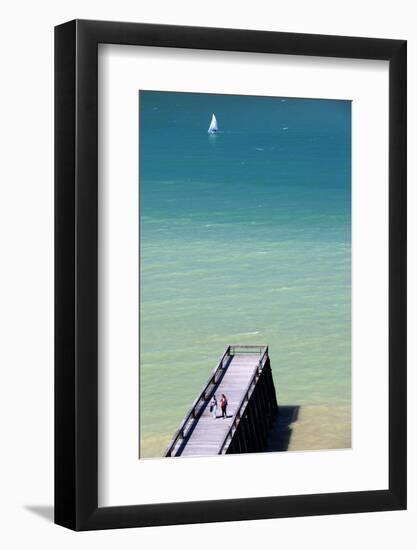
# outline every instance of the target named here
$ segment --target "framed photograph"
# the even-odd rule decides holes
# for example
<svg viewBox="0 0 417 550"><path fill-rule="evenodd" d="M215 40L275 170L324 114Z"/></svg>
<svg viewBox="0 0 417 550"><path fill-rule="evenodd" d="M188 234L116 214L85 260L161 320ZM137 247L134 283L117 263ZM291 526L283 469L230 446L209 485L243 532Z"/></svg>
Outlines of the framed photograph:
<svg viewBox="0 0 417 550"><path fill-rule="evenodd" d="M393 510L406 508L406 41L395 40L77 20L55 28L55 523L76 530L84 530Z"/></svg>

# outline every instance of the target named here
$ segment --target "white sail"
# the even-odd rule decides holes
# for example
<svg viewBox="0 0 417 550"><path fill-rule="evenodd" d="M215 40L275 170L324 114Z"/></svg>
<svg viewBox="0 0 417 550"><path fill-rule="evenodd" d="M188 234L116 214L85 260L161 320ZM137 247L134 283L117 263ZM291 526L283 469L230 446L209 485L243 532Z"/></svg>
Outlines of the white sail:
<svg viewBox="0 0 417 550"><path fill-rule="evenodd" d="M208 133L215 133L218 131L218 127L217 120L214 113L213 112L211 122L208 131Z"/></svg>

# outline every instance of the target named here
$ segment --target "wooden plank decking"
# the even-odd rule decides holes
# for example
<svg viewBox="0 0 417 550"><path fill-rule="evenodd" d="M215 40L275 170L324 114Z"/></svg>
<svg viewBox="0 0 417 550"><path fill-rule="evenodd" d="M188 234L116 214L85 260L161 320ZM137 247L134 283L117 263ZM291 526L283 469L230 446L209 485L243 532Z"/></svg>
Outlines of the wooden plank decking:
<svg viewBox="0 0 417 550"><path fill-rule="evenodd" d="M200 418L192 432L180 456L205 456L219 453L221 447L232 424L232 420L243 397L246 389L254 375L259 363L259 355L250 355L234 355L231 360L223 377L215 392L218 403L218 408L217 412L218 418L214 419L210 413L208 403L205 407ZM228 400L227 419L221 418L220 401L222 392L226 395Z"/></svg>
<svg viewBox="0 0 417 550"><path fill-rule="evenodd" d="M264 449L272 418L278 409L267 346L245 346L228 346L203 389L197 397L166 450L165 456L205 456L239 452L248 452ZM227 418L222 418L220 403L222 393L226 395L228 401ZM216 419L210 412L209 405L214 394L217 398L218 406Z"/></svg>

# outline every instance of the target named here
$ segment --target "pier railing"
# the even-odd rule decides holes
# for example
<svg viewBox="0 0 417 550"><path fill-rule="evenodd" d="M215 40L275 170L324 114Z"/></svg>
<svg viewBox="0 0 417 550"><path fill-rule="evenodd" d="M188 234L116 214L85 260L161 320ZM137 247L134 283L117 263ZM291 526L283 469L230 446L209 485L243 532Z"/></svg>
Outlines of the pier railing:
<svg viewBox="0 0 417 550"><path fill-rule="evenodd" d="M258 380L268 359L268 346L261 347L257 346L256 347L261 355L256 369L250 381L236 410L232 424L228 431L219 451L219 454L225 454L229 446L238 427L242 417L244 415L246 407L255 388ZM247 349L249 347L255 348L255 346L240 346L238 347ZM232 348L235 346L229 346Z"/></svg>
<svg viewBox="0 0 417 550"><path fill-rule="evenodd" d="M229 346L230 350L230 355L249 354L258 354L262 355L267 347L268 346L262 345L231 345Z"/></svg>
<svg viewBox="0 0 417 550"><path fill-rule="evenodd" d="M219 454L224 454L239 424L242 415L264 366L268 358L268 346L252 345L228 345L218 363L208 380L203 389L197 397L173 437L164 454L167 457L175 456L185 439L189 436L194 425L201 415L207 403L211 398L225 371L229 363L231 357L241 354L247 355L250 354L260 355L258 365L252 378L246 389L242 399L238 407L231 427L228 432L222 445Z"/></svg>
<svg viewBox="0 0 417 550"><path fill-rule="evenodd" d="M227 366L231 356L231 346L227 346L217 365L212 373L203 389L193 403L190 409L172 439L165 452L164 456L170 457L175 453L182 442L189 434L194 422L201 414L207 402L211 397Z"/></svg>

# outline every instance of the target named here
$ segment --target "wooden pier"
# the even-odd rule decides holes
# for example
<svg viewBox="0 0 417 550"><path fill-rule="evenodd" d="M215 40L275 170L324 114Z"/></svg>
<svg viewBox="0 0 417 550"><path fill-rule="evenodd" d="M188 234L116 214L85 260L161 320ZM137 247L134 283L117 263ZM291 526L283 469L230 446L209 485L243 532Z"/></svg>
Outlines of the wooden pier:
<svg viewBox="0 0 417 550"><path fill-rule="evenodd" d="M165 452L165 457L190 456L202 456L263 451L266 448L270 429L278 414L278 407L267 346L230 345L226 349L210 377L177 430ZM222 394L226 395L228 401L227 418L221 418L220 399ZM214 394L218 403L217 418L212 417L209 404Z"/></svg>

